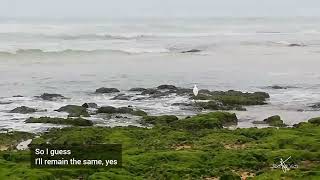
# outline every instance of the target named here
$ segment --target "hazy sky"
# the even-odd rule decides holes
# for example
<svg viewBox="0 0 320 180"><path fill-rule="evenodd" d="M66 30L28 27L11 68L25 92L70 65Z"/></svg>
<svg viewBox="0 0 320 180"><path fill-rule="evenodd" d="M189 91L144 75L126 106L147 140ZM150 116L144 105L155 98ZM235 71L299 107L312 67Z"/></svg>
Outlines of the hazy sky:
<svg viewBox="0 0 320 180"><path fill-rule="evenodd" d="M42 17L59 18L63 17L72 18L90 18L99 17L103 18L122 17L203 17L228 16L313 16L320 16L320 0L0 0L0 17Z"/></svg>

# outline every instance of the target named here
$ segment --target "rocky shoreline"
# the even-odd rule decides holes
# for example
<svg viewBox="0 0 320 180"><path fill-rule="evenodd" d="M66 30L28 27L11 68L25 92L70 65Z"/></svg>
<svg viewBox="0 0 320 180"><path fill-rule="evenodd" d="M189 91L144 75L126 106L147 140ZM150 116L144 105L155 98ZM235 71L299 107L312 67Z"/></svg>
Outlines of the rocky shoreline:
<svg viewBox="0 0 320 180"><path fill-rule="evenodd" d="M161 85L156 88L133 88L129 90L130 95L115 88L100 88L92 93L97 94L112 94L112 99L137 101L138 98L149 99L160 98L172 95L187 97L190 102L176 103L170 105L190 109L198 113L193 116L181 117L174 115L151 115L142 109L130 105L118 107L110 106L101 106L93 102L88 102L81 105L66 105L54 110L54 112L68 113L67 117L33 117L33 114L39 111L46 111L45 109L22 106L13 109L8 113L18 113L30 115L24 122L63 125L68 126L63 128L52 128L45 132L35 133L18 132L3 129L0 134L0 168L5 171L0 171L0 178L22 179L26 178L41 179L180 179L203 179L207 180L218 179L295 179L319 177L320 147L320 118L316 117L291 126L286 125L280 116L274 114L263 120L258 119L252 123L265 125L269 128L235 128L239 121L236 113L246 111L246 107L266 105L270 97L268 93L262 92L218 91L200 90L198 96L194 96L191 89L180 88L172 85ZM123 167L119 169L113 169L109 171L85 169L30 169L29 160L30 156L28 148L20 148L21 142L27 142L33 144L85 144L120 143L123 147ZM111 128L97 126L89 117L101 117L125 119L136 118L141 127L132 126ZM292 163L296 164L300 169L292 169L284 174L281 169L272 168L273 164L278 162L280 158L286 158L292 156ZM52 102L64 100L69 98L59 94L44 93L36 98ZM317 103L313 107L318 108Z"/></svg>
<svg viewBox="0 0 320 180"><path fill-rule="evenodd" d="M22 114L29 116L25 122L26 123L40 123L64 125L83 126L87 125L91 126L96 124L96 122L91 122L90 118L102 117L107 123L109 118L118 119L122 119L129 121L133 116L141 126L147 125L144 120L154 116L144 110L131 105L130 102L135 102L137 101L159 99L172 96L183 97L189 100L179 103L172 103L171 106L189 110L194 112L194 114L200 114L212 111L231 111L236 113L239 111L246 111L246 108L252 106L262 106L268 104L270 96L267 92L244 92L232 90L224 91L213 91L205 89L200 89L197 96L193 95L192 89L177 87L173 85L168 85L164 84L154 88L144 88L140 87L132 88L127 91L120 91L119 89L111 87L108 88L104 87L99 88L92 92L93 94L102 95L109 95L111 101L123 101L128 103L127 105L118 107L102 105L102 106L94 102L89 102L77 105L71 104L63 106L54 110L54 112L63 113L68 113L67 117L41 116L42 117L32 115L37 112L47 112L47 109L36 108L23 106L17 107L9 111L9 113ZM287 126L279 115L270 114L270 117L265 119L255 119L251 124L258 125L282 127ZM61 94L53 93L43 93L42 95L34 97L46 101L58 102L69 99L72 99ZM292 87L286 86L280 86L277 85L269 87L275 89L286 89ZM315 110L318 110L318 104L314 104L309 106ZM177 115L175 117L181 120L189 118L190 117L182 118ZM91 123L81 123L86 121ZM234 124L237 125L238 121Z"/></svg>

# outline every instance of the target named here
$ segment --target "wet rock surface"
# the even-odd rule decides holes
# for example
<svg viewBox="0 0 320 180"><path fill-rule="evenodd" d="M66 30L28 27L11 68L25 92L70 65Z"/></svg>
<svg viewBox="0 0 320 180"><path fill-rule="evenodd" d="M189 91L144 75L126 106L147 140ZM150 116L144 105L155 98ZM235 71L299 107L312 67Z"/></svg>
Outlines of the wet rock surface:
<svg viewBox="0 0 320 180"><path fill-rule="evenodd" d="M136 87L138 88L133 88L129 89L129 91L134 92L140 92L148 90L146 88L142 88Z"/></svg>
<svg viewBox="0 0 320 180"><path fill-rule="evenodd" d="M133 96L132 95L120 94L116 96L111 99L112 100L124 100L129 101Z"/></svg>
<svg viewBox="0 0 320 180"><path fill-rule="evenodd" d="M27 114L34 113L38 111L37 109L24 106L20 106L22 107L18 107L10 111L10 113L14 113Z"/></svg>
<svg viewBox="0 0 320 180"><path fill-rule="evenodd" d="M116 88L108 88L102 87L97 89L96 89L95 93L101 94L108 93L116 93L121 91Z"/></svg>
<svg viewBox="0 0 320 180"><path fill-rule="evenodd" d="M274 115L276 116L272 116L265 119L262 121L271 126L281 127L285 127L286 125L282 122L284 121L280 119L282 118L278 115Z"/></svg>
<svg viewBox="0 0 320 180"><path fill-rule="evenodd" d="M61 112L65 112L69 113L68 117L78 117L82 116L84 117L88 117L90 116L85 107L81 106L73 105L66 105L68 106L64 106L54 111Z"/></svg>
<svg viewBox="0 0 320 180"><path fill-rule="evenodd" d="M82 106L82 107L87 108L98 108L98 105L95 103L84 103Z"/></svg>
<svg viewBox="0 0 320 180"><path fill-rule="evenodd" d="M45 93L40 96L39 97L44 100L51 101L62 99L67 99L67 98L60 94L55 94Z"/></svg>
<svg viewBox="0 0 320 180"><path fill-rule="evenodd" d="M57 118L45 117L35 118L31 117L24 122L26 123L43 123L58 124L65 125L82 126L91 126L93 125L92 121L80 118Z"/></svg>

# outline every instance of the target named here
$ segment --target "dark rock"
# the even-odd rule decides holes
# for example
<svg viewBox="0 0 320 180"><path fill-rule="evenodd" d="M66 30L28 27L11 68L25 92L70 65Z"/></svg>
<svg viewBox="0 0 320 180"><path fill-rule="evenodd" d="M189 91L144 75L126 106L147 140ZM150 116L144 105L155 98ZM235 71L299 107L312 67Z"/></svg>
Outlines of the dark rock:
<svg viewBox="0 0 320 180"><path fill-rule="evenodd" d="M100 107L97 112L98 113L117 114L115 113L124 114L129 114L137 116L143 116L147 115L147 113L141 110L134 110L131 108L127 107L123 107L117 108L110 106L103 106L105 107Z"/></svg>
<svg viewBox="0 0 320 180"><path fill-rule="evenodd" d="M31 108L24 106L20 106L22 107L18 107L10 111L10 113L14 113L27 114L37 112L37 109Z"/></svg>
<svg viewBox="0 0 320 180"><path fill-rule="evenodd" d="M101 87L103 88L96 89L95 93L115 93L120 92L118 89L114 88L109 88Z"/></svg>
<svg viewBox="0 0 320 180"><path fill-rule="evenodd" d="M132 88L128 91L137 92L141 92L147 90L146 88Z"/></svg>
<svg viewBox="0 0 320 180"><path fill-rule="evenodd" d="M314 109L320 109L320 103L316 103L310 106L310 107Z"/></svg>
<svg viewBox="0 0 320 180"><path fill-rule="evenodd" d="M271 126L281 127L285 127L286 125L282 122L284 121L280 119L282 118L278 115L274 115L276 116L272 116L268 118L263 120L263 122L264 122Z"/></svg>
<svg viewBox="0 0 320 180"><path fill-rule="evenodd" d="M195 103L195 105L204 109L215 110L233 110L242 111L246 111L246 109L240 105L225 105L222 103L218 101L210 101L206 102L199 102Z"/></svg>
<svg viewBox="0 0 320 180"><path fill-rule="evenodd" d="M161 94L161 91L159 91L155 89L148 89L144 91L140 94L143 95L150 95L157 94Z"/></svg>
<svg viewBox="0 0 320 180"><path fill-rule="evenodd" d="M84 103L82 106L82 107L87 108L98 108L98 105L95 103Z"/></svg>
<svg viewBox="0 0 320 180"><path fill-rule="evenodd" d="M66 99L66 97L65 97L60 94L53 94L45 93L41 95L40 98L42 98L43 100L54 101L52 100L62 99Z"/></svg>
<svg viewBox="0 0 320 180"><path fill-rule="evenodd" d="M65 125L82 126L91 126L93 125L92 121L86 120L87 119L78 118L72 119L74 118L65 118L67 119L61 118L55 118L45 117L35 118L31 117L24 122L27 123L42 123L59 124Z"/></svg>
<svg viewBox="0 0 320 180"><path fill-rule="evenodd" d="M201 50L197 49L192 49L190 50L180 52L183 53L192 53L201 52Z"/></svg>
<svg viewBox="0 0 320 180"><path fill-rule="evenodd" d="M127 100L127 101L131 99L132 97L133 96L122 94L120 94L116 96L111 99L112 100Z"/></svg>
<svg viewBox="0 0 320 180"><path fill-rule="evenodd" d="M269 88L274 89L284 89L295 88L297 87L290 86L286 86L272 85L274 86L270 86Z"/></svg>
<svg viewBox="0 0 320 180"><path fill-rule="evenodd" d="M157 87L157 89L164 90L177 90L178 88L176 86L172 85L161 85Z"/></svg>
<svg viewBox="0 0 320 180"><path fill-rule="evenodd" d="M117 108L110 106L102 106L104 107L100 107L97 112L98 113L105 113L110 114L117 113Z"/></svg>
<svg viewBox="0 0 320 180"><path fill-rule="evenodd" d="M299 47L306 46L302 44L292 43L287 46L292 47Z"/></svg>
<svg viewBox="0 0 320 180"><path fill-rule="evenodd" d="M68 106L64 106L55 111L61 112L65 112L69 113L69 117L78 117L82 116L86 117L90 117L90 116L85 107L81 106L73 105L66 105Z"/></svg>
<svg viewBox="0 0 320 180"><path fill-rule="evenodd" d="M25 97L21 95L14 95L16 96L12 96L15 97Z"/></svg>

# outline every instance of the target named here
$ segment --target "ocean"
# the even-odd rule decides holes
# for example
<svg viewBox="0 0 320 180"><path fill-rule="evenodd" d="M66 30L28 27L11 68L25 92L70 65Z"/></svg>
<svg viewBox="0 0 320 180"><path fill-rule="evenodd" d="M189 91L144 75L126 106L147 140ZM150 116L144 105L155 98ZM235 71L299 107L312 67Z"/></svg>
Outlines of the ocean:
<svg viewBox="0 0 320 180"><path fill-rule="evenodd" d="M201 89L218 90L238 90L247 92L262 91L268 92L271 96L267 105L247 107L247 111L236 112L239 119L238 127L253 127L252 121L261 120L273 115L280 115L286 124L292 125L310 118L320 116L320 110L309 108L312 104L320 102L320 21L316 18L204 18L202 19L134 19L60 20L26 20L0 19L0 128L10 128L17 130L37 132L45 130L54 125L42 124L25 124L24 120L29 117L51 116L66 117L67 114L53 111L67 104L81 105L86 102L94 102L101 106L110 105L118 107L131 105L144 110L153 115L170 114L181 116L193 115L195 112L170 105L179 102L189 102L189 98L174 95L157 99L151 99L136 101L110 100L116 94L98 95L93 93L98 87L114 87L129 95L128 89L135 87L151 88L163 84L172 84L179 87L190 88L195 84ZM137 119L105 119L96 116L89 118L99 125L116 126L137 125ZM58 101L44 101L34 97L46 92L62 94L70 99ZM44 112L39 112L32 114L13 114L8 111L19 106L25 106L48 110ZM272 85L287 86L287 89L272 89ZM192 53L181 53L191 50L198 50ZM12 97L18 95L24 97Z"/></svg>

